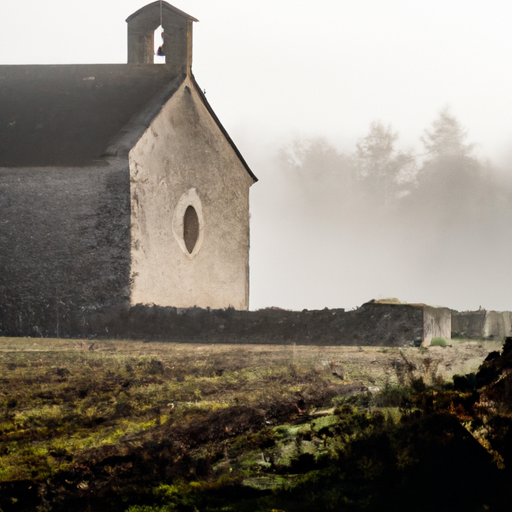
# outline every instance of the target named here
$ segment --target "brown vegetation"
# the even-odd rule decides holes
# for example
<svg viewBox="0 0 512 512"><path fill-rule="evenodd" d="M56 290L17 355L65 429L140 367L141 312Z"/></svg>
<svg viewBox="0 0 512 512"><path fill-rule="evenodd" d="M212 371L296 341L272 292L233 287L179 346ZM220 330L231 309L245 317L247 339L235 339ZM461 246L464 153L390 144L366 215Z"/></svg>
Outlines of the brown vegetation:
<svg viewBox="0 0 512 512"><path fill-rule="evenodd" d="M229 499L238 505L222 510L241 510L243 500L268 500L268 489L293 489L301 496L301 474L312 478L316 471L327 471L335 461L361 460L356 473L363 479L381 478L387 463L398 469L416 466L419 454L410 452L416 444L395 438L399 418L418 423L420 430L426 428L415 411L448 411L453 419L447 423L466 450L487 463L483 453L489 453L495 467L502 467L509 456L506 446L508 432L507 413L499 398L511 392L507 382L495 378L506 367L505 358L490 357L477 377L488 387L475 397L471 377L454 379L461 391L443 391L442 383L456 373L474 372L487 354L501 344L488 342L459 343L447 348L415 349L291 346L237 346L147 343L129 341L89 342L71 340L5 339L0 340L0 508L3 512L33 510L84 510L139 511L193 510L207 498L225 506L226 488L231 489ZM376 433L387 438L394 456L381 460L384 448L371 448ZM367 510L357 499L358 507L345 510ZM286 510L303 510L297 505L287 505ZM378 464L368 453L376 449ZM136 508L145 502L154 508ZM484 418L475 423L476 411ZM202 506L197 510L221 510Z"/></svg>

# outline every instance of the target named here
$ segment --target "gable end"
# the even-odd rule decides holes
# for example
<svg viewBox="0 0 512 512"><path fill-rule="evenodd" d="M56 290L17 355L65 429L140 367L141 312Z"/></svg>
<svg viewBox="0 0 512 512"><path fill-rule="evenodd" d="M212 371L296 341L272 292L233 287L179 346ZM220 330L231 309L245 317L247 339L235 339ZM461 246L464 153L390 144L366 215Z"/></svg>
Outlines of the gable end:
<svg viewBox="0 0 512 512"><path fill-rule="evenodd" d="M199 86L193 74L191 73L191 77L194 87L200 98L202 102L217 125L235 152L237 156L252 179L255 184L259 180L254 174L226 130L218 118L210 105L207 100L205 95Z"/></svg>

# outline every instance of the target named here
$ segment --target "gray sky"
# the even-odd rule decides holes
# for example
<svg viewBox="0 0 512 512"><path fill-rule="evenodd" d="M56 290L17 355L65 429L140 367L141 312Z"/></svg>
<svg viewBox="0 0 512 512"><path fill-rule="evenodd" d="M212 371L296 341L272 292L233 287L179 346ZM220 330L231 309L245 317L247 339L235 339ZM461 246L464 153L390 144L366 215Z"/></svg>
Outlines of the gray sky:
<svg viewBox="0 0 512 512"><path fill-rule="evenodd" d="M324 136L339 148L351 151L357 139L366 133L371 121L378 119L400 132L400 145L420 148L419 137L444 105L450 105L452 112L469 131L468 142L478 142L478 152L499 165L512 157L512 3L508 0L322 0L315 2L301 0L246 1L225 0L179 0L170 3L201 20L194 27L194 74L216 112L261 181L253 188L252 199L261 205L265 199L265 179L273 169L270 163L274 149L294 136ZM0 64L111 63L126 61L126 17L148 2L144 0L90 0L83 2L56 0L1 0L0 5ZM368 287L358 293L330 294L322 305L322 280L314 292L296 285L289 300L278 294L266 294L262 285L253 284L252 307L271 305L294 307L352 306L378 295L390 295L387 290ZM443 305L462 308L474 306L449 294L432 297ZM268 269L252 258L253 279L264 280ZM253 246L264 239L263 230L254 218L257 208L253 213ZM422 300L417 294L403 299ZM263 254L261 248L255 247L253 254ZM505 309L505 303L490 306Z"/></svg>
<svg viewBox="0 0 512 512"><path fill-rule="evenodd" d="M223 0L180 0L176 6L201 20L194 27L194 72L221 119L230 131L252 134L256 130L271 141L277 136L288 137L290 133L324 135L341 147L351 146L374 118L392 124L405 144L416 144L419 135L444 105L449 104L461 123L469 129L470 138L480 143L482 152L496 161L510 151L512 108L512 2L504 0L321 0L315 3L302 0L245 1ZM83 2L56 0L1 0L0 5L0 64L94 63L126 62L126 17L146 3L142 0L90 0ZM243 135L239 144L246 145Z"/></svg>

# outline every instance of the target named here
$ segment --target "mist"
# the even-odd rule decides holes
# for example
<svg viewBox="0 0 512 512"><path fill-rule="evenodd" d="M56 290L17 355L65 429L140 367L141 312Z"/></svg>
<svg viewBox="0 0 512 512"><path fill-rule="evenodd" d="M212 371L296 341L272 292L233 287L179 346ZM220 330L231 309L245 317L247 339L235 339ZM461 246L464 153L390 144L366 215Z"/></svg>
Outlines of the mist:
<svg viewBox="0 0 512 512"><path fill-rule="evenodd" d="M432 122L417 134L417 147L404 146L399 135L391 125L374 120L365 133L355 135L352 149L345 143L320 136L306 137L295 134L262 148L260 155L248 154L256 164L260 180L251 188L251 309L274 306L290 309L354 308L373 298L397 298L403 302L424 303L461 310L489 309L512 310L510 287L512 272L510 257L512 246L512 183L509 178L512 162L499 168L485 158L450 108L444 107L432 114ZM240 133L240 140L245 141L248 134Z"/></svg>
<svg viewBox="0 0 512 512"><path fill-rule="evenodd" d="M511 210L509 177L512 173L512 94L512 32L510 28L512 5L509 1L419 0L325 0L320 4L294 0L238 2L231 0L176 0L173 4L201 20L194 25L193 71L213 108L260 181L251 188L251 309L273 306L295 309L333 307L353 308L372 298L396 297L402 300L463 309L512 309L510 297ZM56 0L3 0L0 5L0 64L126 63L126 17L148 2L144 0L90 0L86 5ZM461 144L476 144L453 160L455 172L443 172L442 159L425 166L429 159L421 139L447 103L460 128L469 130ZM397 134L382 177L377 164L370 173L357 146L369 133L372 122L379 121ZM412 160L395 162L410 155Z"/></svg>

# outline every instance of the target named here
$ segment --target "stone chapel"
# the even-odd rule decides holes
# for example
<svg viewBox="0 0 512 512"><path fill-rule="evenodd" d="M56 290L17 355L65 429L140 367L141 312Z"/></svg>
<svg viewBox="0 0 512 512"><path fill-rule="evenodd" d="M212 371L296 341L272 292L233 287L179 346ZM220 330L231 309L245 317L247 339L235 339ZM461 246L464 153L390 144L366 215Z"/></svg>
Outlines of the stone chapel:
<svg viewBox="0 0 512 512"><path fill-rule="evenodd" d="M99 65L0 65L0 335L59 336L60 325L75 326L78 333L95 314L110 317L139 304L160 306L247 309L249 297L249 188L257 180L210 106L192 74L192 27L196 19L165 2L155 1L128 17L128 63ZM165 64L154 64L154 30L163 26Z"/></svg>

